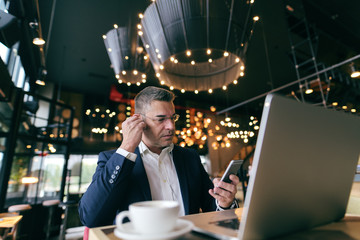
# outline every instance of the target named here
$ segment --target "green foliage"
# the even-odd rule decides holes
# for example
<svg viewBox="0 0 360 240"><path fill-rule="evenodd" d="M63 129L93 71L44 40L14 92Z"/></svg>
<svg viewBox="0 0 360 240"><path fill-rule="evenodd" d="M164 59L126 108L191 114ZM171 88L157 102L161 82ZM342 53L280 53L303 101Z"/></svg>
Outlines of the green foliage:
<svg viewBox="0 0 360 240"><path fill-rule="evenodd" d="M12 165L10 177L10 184L13 184L14 188L15 192L21 184L21 179L26 176L28 167L29 159L25 159L22 157L15 157Z"/></svg>

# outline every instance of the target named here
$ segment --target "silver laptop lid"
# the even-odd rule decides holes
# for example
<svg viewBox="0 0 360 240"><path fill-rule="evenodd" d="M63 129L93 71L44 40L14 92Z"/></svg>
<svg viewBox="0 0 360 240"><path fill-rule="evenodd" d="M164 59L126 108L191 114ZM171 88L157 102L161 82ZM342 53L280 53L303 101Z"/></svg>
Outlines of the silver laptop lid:
<svg viewBox="0 0 360 240"><path fill-rule="evenodd" d="M345 213L360 152L360 118L349 114L301 103L281 96L271 94L266 97L249 183L239 232L239 239L263 239L283 235L341 219Z"/></svg>

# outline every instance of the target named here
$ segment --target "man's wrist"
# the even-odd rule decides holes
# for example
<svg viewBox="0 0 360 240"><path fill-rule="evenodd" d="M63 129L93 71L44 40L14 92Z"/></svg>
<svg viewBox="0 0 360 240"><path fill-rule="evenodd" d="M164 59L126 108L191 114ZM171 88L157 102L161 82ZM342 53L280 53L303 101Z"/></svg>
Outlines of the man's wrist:
<svg viewBox="0 0 360 240"><path fill-rule="evenodd" d="M135 162L135 161L137 157L138 156L134 153L128 151L120 147L116 150L117 155L118 154L119 154L132 161Z"/></svg>
<svg viewBox="0 0 360 240"><path fill-rule="evenodd" d="M230 206L228 207L224 207L220 206L220 205L216 199L216 202L218 212L220 210L225 210L237 208L239 207L238 204L237 200L235 198L234 200Z"/></svg>

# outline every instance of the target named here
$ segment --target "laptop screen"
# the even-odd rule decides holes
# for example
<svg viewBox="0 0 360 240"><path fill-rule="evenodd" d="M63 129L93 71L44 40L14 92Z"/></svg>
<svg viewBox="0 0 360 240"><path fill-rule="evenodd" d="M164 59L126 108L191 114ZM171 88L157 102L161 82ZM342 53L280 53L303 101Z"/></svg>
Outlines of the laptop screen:
<svg viewBox="0 0 360 240"><path fill-rule="evenodd" d="M270 94L266 98L248 187L239 232L239 239L261 239L279 236L331 222L342 218L345 213L360 152L360 118L350 114L298 102L294 100L281 96Z"/></svg>

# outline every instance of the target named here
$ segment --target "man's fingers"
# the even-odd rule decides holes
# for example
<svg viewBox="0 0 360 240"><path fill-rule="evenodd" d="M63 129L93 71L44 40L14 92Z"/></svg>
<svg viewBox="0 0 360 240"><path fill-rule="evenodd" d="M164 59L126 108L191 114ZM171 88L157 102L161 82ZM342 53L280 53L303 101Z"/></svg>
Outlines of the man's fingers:
<svg viewBox="0 0 360 240"><path fill-rule="evenodd" d="M240 180L239 179L236 175L233 174L232 173L229 177L232 182L232 184L236 185L239 184Z"/></svg>
<svg viewBox="0 0 360 240"><path fill-rule="evenodd" d="M221 188L219 187L215 187L214 189L214 193L226 198L231 198L233 194L231 193L233 192L231 192L226 189Z"/></svg>
<svg viewBox="0 0 360 240"><path fill-rule="evenodd" d="M233 199L230 199L223 196L215 193L213 189L211 189L210 188L209 193L212 197L216 199L220 206L221 207L227 207L232 203Z"/></svg>
<svg viewBox="0 0 360 240"><path fill-rule="evenodd" d="M237 191L236 187L237 186L231 183L227 183L222 181L220 181L216 184L217 185L213 184L217 187L221 188L230 192L234 192L234 191L236 192Z"/></svg>
<svg viewBox="0 0 360 240"><path fill-rule="evenodd" d="M146 126L145 122L142 119L139 115L132 115L134 116L130 117L123 122L122 124L122 128L125 130L129 129L129 130L138 128L141 129L145 128Z"/></svg>

